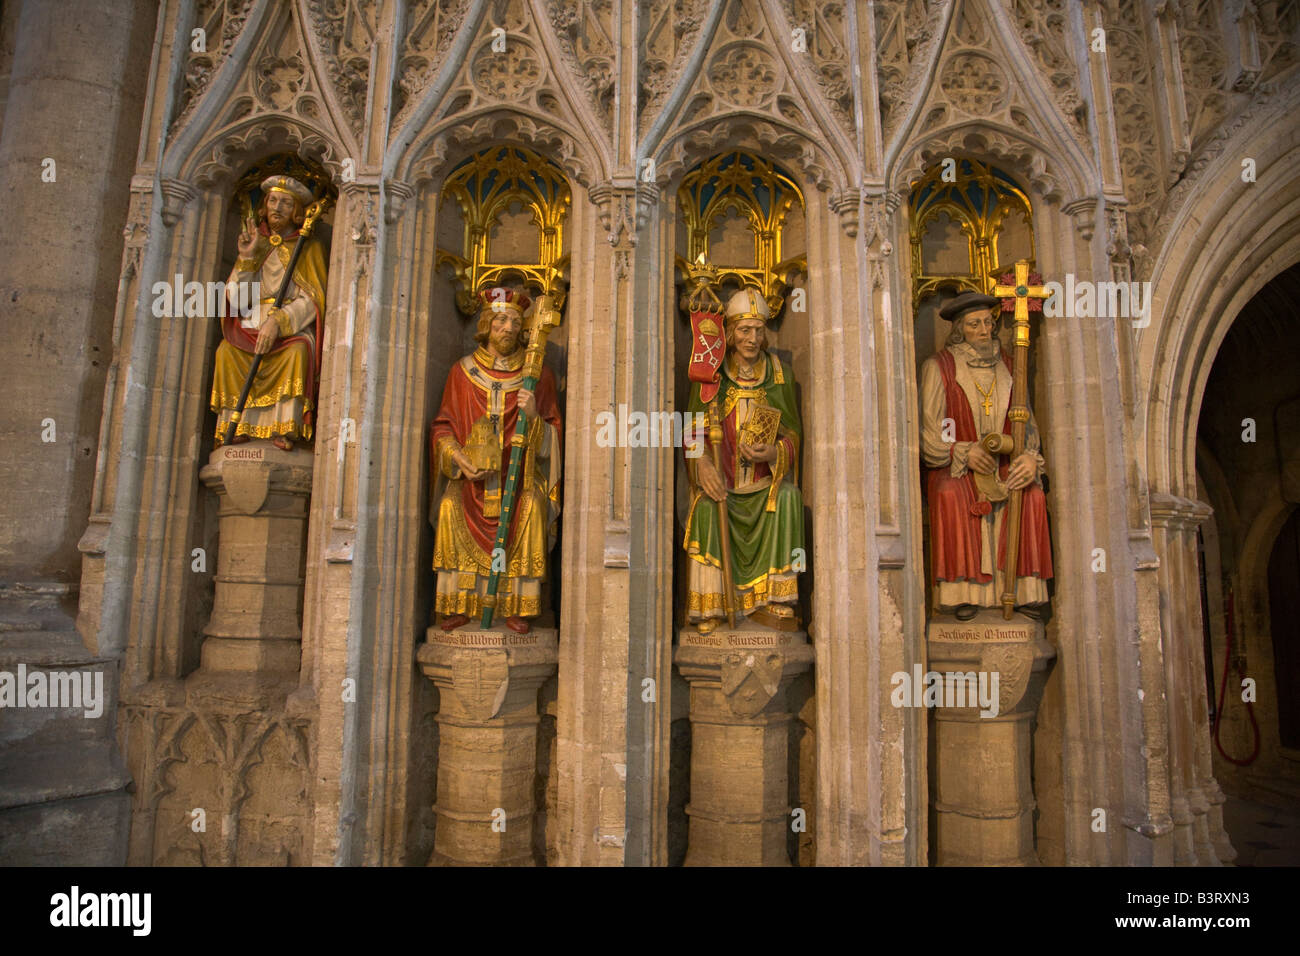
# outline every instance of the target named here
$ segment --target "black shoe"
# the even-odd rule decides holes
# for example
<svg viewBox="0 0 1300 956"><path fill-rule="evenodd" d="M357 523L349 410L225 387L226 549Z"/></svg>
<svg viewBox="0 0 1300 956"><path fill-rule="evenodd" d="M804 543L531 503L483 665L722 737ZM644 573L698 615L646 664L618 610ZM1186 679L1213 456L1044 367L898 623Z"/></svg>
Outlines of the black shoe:
<svg viewBox="0 0 1300 956"><path fill-rule="evenodd" d="M1045 605L1039 604L1033 605L1023 605L1015 608L1016 612L1022 614L1032 620L1037 621L1043 620L1045 616Z"/></svg>
<svg viewBox="0 0 1300 956"><path fill-rule="evenodd" d="M954 615L957 620L965 622L973 619L978 614L978 607L971 604L962 604L955 609Z"/></svg>

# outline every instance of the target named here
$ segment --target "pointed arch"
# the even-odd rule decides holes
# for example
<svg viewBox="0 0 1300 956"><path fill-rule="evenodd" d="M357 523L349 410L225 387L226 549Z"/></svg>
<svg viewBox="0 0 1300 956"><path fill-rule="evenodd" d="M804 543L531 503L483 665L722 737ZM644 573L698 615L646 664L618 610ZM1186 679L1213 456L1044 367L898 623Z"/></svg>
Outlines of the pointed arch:
<svg viewBox="0 0 1300 956"><path fill-rule="evenodd" d="M934 158L964 152L996 159L1050 202L1068 202L1096 194L1100 187L1100 172L1084 145L1071 131L1070 123L1018 35L1004 6L990 0L953 0L939 26L943 34L919 78L921 90L885 151L885 178L895 192L903 191ZM967 13L980 18L967 22Z"/></svg>
<svg viewBox="0 0 1300 956"><path fill-rule="evenodd" d="M308 36L302 4L261 0L213 78L163 154L160 164L161 177L203 185L223 181L235 170L280 147L293 149L325 166L336 176L341 174L343 156L359 156L359 146L337 103L332 82L321 73L319 55ZM279 55L290 47L297 47L289 58Z"/></svg>
<svg viewBox="0 0 1300 956"><path fill-rule="evenodd" d="M488 0L479 0L466 15L454 39L444 67L414 105L404 109L405 121L392 137L383 164L386 178L412 183L438 177L468 155L494 143L515 140L543 152L560 164L573 181L590 186L609 178L613 160L610 142L598 132L601 128L588 99L575 85L574 77L552 65L564 62L554 30L539 1L518 2L514 18L503 21L506 44L515 44L514 53L500 57Z"/></svg>
<svg viewBox="0 0 1300 956"><path fill-rule="evenodd" d="M1138 331L1138 380L1148 382L1147 392L1139 398L1138 425L1146 430L1135 450L1151 490L1189 497L1195 496L1195 438L1205 386L1220 345L1244 305L1277 274L1300 260L1300 142L1300 127L1287 119L1300 109L1300 87L1292 86L1271 109L1260 113L1229 150L1223 150L1199 171L1200 182L1207 184L1175 213L1153 268L1152 327ZM1242 181L1241 157L1255 160L1255 182Z"/></svg>

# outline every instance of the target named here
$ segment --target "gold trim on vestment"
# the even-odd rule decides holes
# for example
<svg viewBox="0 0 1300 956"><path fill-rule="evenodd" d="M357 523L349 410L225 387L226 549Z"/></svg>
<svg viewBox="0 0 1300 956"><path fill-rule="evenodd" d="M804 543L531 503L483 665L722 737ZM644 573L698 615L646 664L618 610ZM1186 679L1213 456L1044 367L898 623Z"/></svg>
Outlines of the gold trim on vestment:
<svg viewBox="0 0 1300 956"><path fill-rule="evenodd" d="M461 496L460 480L450 481L439 508L439 531L435 545L433 568L438 571L467 573L489 576L491 572L491 555L479 548L468 527ZM517 502L519 510L515 529L522 534L507 551L505 577L530 577L545 580L547 548L545 525L538 525L535 534L539 541L528 540L535 491L521 494ZM451 540L444 539L442 529L444 521Z"/></svg>
<svg viewBox="0 0 1300 956"><path fill-rule="evenodd" d="M446 615L462 614L475 618L481 616L483 608L480 596L475 590L458 590L453 594L440 593L436 595L435 606L437 612ZM541 613L541 602L539 597L498 592L494 609L496 615L504 617L538 617Z"/></svg>

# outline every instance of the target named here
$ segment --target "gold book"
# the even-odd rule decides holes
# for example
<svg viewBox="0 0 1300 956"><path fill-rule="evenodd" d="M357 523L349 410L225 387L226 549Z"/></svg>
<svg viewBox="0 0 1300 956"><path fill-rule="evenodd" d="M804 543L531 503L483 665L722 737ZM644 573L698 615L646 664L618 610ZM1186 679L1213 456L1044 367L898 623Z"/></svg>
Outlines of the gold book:
<svg viewBox="0 0 1300 956"><path fill-rule="evenodd" d="M782 415L779 410L765 404L757 404L752 407L749 415L741 429L740 440L750 445L771 444L777 437Z"/></svg>

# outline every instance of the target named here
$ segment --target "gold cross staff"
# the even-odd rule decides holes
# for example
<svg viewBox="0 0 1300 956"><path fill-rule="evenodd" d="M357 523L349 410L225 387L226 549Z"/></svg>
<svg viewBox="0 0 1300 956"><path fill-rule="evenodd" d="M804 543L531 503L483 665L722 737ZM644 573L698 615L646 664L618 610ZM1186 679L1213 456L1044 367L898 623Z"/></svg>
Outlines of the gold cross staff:
<svg viewBox="0 0 1300 956"><path fill-rule="evenodd" d="M1015 264L1015 286L996 284L992 290L992 295L1000 297L1015 297L1015 335L1014 346L1029 347L1028 304L1030 298L1046 299L1050 294L1050 290L1041 285L1035 286L1028 286L1030 261L1022 259Z"/></svg>
<svg viewBox="0 0 1300 956"><path fill-rule="evenodd" d="M1012 423L1013 448L1011 455L1012 462L1024 452L1026 424L1029 418L1027 398L1027 374L1029 339L1029 297L1042 299L1048 297L1049 291L1045 286L1029 286L1030 261L1022 259L1014 266L1015 286L996 284L991 291L994 296L1015 298L1014 315L1015 323L1013 377L1013 385L1008 416ZM1010 620L1014 612L1022 510L1022 488L1011 493L1008 504L1004 586L1001 598L1004 618Z"/></svg>

